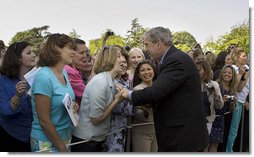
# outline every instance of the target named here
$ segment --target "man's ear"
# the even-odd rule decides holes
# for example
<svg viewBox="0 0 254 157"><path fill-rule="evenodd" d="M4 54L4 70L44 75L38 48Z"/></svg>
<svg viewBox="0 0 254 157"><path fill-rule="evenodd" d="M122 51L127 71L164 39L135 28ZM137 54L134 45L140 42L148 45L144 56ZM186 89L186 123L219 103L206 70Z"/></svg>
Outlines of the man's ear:
<svg viewBox="0 0 254 157"><path fill-rule="evenodd" d="M160 39L158 39L156 45L157 48L160 49L161 49L162 44L163 44Z"/></svg>

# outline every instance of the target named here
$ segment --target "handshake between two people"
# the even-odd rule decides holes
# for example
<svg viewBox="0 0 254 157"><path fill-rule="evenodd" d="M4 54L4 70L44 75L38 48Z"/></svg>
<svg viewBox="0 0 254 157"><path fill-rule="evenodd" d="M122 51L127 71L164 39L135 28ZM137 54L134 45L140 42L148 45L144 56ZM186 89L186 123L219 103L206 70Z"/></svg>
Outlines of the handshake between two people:
<svg viewBox="0 0 254 157"><path fill-rule="evenodd" d="M117 93L115 95L115 99L116 99L120 101L125 100L123 99L128 100L128 94L129 90L125 88L124 87L122 84L116 84Z"/></svg>

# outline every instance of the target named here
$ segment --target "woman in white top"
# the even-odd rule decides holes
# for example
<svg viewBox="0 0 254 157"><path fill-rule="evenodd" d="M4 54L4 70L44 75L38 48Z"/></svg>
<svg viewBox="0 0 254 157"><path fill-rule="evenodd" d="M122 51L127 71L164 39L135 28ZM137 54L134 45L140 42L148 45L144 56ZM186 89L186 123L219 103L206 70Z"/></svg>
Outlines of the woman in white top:
<svg viewBox="0 0 254 157"><path fill-rule="evenodd" d="M249 67L250 66L246 65L248 60L246 52L242 49L238 47L231 51L231 57L233 61L233 65L232 65L235 69L237 74L238 80L237 85L238 83L236 108L233 113L231 122L229 134L227 143L226 152L233 152L233 147L235 139L237 135L238 130L242 114L243 107L245 103L247 97L249 93L250 88L249 79Z"/></svg>

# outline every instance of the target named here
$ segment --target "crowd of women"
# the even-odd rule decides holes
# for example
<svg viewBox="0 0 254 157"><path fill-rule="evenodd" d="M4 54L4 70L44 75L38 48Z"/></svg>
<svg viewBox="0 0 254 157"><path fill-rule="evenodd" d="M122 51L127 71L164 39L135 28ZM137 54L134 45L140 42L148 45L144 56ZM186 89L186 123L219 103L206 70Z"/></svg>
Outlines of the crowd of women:
<svg viewBox="0 0 254 157"><path fill-rule="evenodd" d="M151 61L145 50L135 47L128 50L124 47L115 45L109 46L103 45L95 57L91 55L85 41L78 39L73 39L66 35L57 33L49 36L38 56L33 52L31 44L25 41L16 42L12 44L5 51L6 47L1 41L0 94L0 151L11 152L107 152L156 152L158 148L155 133L153 121L153 109L151 104L140 104L140 106L132 106L131 102L122 99L120 87L135 90L143 89L152 85L157 76L159 66L156 61ZM197 44L187 53L196 65L200 75L200 87L202 92L200 96L203 102L206 121L209 134L209 144L204 151L211 152L232 152L237 136L243 112L248 115L250 82L249 77L249 65L247 53L241 48L236 45L231 45L227 50L220 52L217 56L211 52L203 53L201 46ZM78 126L74 127L62 101L67 92L73 101L73 110L79 115ZM24 75L36 66L42 67L37 73L31 87L27 82ZM106 34L104 40L111 36Z"/></svg>

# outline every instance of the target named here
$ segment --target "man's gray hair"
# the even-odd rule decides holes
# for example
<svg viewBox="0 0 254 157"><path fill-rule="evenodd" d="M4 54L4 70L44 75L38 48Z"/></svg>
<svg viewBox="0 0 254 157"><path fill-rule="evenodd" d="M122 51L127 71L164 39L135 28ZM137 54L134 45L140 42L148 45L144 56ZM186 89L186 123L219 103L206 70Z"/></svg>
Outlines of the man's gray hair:
<svg viewBox="0 0 254 157"><path fill-rule="evenodd" d="M165 45L170 46L173 44L172 34L170 30L166 28L160 27L157 27L153 28L147 32L146 31L145 37L148 37L149 39L152 43L156 43L159 40L161 40Z"/></svg>

